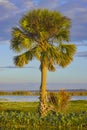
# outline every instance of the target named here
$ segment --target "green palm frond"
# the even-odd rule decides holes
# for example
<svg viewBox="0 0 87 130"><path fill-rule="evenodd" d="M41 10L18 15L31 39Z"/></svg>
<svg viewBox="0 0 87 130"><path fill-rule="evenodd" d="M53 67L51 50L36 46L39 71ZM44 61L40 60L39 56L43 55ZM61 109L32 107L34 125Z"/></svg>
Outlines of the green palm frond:
<svg viewBox="0 0 87 130"><path fill-rule="evenodd" d="M26 63L27 65L29 61L31 61L35 56L39 61L41 56L40 53L40 48L39 47L35 47L33 48L32 49L25 52L24 53L14 57L14 64L17 66L21 67L25 65Z"/></svg>
<svg viewBox="0 0 87 130"><path fill-rule="evenodd" d="M56 69L54 65L49 62L48 66L48 70L54 72Z"/></svg>
<svg viewBox="0 0 87 130"><path fill-rule="evenodd" d="M20 55L14 57L14 63L16 66L23 67L26 63L27 65L30 60L32 60L33 56L33 55L32 51L28 51Z"/></svg>
<svg viewBox="0 0 87 130"><path fill-rule="evenodd" d="M64 67L65 67L69 64L70 64L73 59L73 55L75 54L76 50L76 46L73 44L62 44L60 47L60 57L57 62L58 62L59 66Z"/></svg>
<svg viewBox="0 0 87 130"><path fill-rule="evenodd" d="M70 37L70 28L71 24L70 19L69 19L65 17L61 18L61 20L59 26L60 24L59 29L59 30L56 36L54 37L56 37L58 42L62 40L63 41L67 41L68 43L70 39L69 35Z"/></svg>
<svg viewBox="0 0 87 130"><path fill-rule="evenodd" d="M12 49L17 52L21 52L22 50L31 48L32 46L32 44L30 44L34 41L28 37L21 29L17 28L13 28L12 33L12 37L13 37L11 41L11 49Z"/></svg>
<svg viewBox="0 0 87 130"><path fill-rule="evenodd" d="M43 47L45 47L45 51L43 53L43 51L40 53L41 57L41 61L44 61L47 66L48 70L51 71L55 71L55 66L54 66L56 63L56 59L59 59L60 53L58 50L58 48L52 45L48 44L46 44L48 45Z"/></svg>

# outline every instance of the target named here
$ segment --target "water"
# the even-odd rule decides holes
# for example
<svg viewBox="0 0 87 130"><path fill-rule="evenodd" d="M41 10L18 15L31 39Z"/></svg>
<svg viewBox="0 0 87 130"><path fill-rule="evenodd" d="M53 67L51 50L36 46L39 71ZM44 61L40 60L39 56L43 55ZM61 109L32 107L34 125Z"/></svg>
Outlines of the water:
<svg viewBox="0 0 87 130"><path fill-rule="evenodd" d="M39 100L39 96L18 96L10 95L6 95L4 96L0 96L0 101L8 101L11 102L9 101L14 102L38 102Z"/></svg>
<svg viewBox="0 0 87 130"><path fill-rule="evenodd" d="M18 96L10 95L6 95L4 96L0 96L0 102L3 101L7 102L7 101L11 102L9 101L14 102L38 102L39 100L39 96ZM87 100L87 96L73 96L72 95L71 100Z"/></svg>
<svg viewBox="0 0 87 130"><path fill-rule="evenodd" d="M72 95L71 100L87 100L87 96L73 96Z"/></svg>

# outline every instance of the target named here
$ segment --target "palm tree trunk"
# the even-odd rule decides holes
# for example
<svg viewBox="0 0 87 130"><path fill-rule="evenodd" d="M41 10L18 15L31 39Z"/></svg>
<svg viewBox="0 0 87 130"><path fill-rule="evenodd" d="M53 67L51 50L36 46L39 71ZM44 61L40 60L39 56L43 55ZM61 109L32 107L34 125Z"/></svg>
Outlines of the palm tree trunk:
<svg viewBox="0 0 87 130"><path fill-rule="evenodd" d="M47 72L47 68L45 63L43 61L41 64L41 80L40 93L40 101L39 110L40 116L45 116L47 111L46 112L47 107L47 103L46 98L47 97L46 86Z"/></svg>

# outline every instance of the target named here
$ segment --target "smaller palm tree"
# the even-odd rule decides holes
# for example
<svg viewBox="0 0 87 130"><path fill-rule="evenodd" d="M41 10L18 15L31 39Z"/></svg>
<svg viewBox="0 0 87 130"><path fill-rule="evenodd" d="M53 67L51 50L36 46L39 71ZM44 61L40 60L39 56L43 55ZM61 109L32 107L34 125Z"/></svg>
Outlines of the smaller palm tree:
<svg viewBox="0 0 87 130"><path fill-rule="evenodd" d="M58 93L54 92L50 92L48 95L48 101L51 107L49 109L56 112L56 114L59 114L57 113L65 110L66 110L68 103L70 99L70 95L67 91L63 90L60 90Z"/></svg>

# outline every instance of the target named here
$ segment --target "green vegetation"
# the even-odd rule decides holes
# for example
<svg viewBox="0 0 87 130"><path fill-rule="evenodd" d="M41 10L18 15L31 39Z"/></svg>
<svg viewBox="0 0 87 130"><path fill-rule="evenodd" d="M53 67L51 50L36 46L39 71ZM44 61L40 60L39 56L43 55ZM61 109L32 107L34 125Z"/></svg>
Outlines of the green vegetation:
<svg viewBox="0 0 87 130"><path fill-rule="evenodd" d="M36 112L37 110L37 108L39 103L37 102L28 102L30 103L26 102L0 102L0 111L25 111L29 112L27 111Z"/></svg>
<svg viewBox="0 0 87 130"><path fill-rule="evenodd" d="M56 112L56 114L60 112L65 110L69 102L70 98L70 96L68 92L64 90L62 90L57 93L51 93L53 92L49 93L48 97L48 101L50 105L49 104L49 109L50 109L55 112Z"/></svg>
<svg viewBox="0 0 87 130"><path fill-rule="evenodd" d="M87 96L87 90L81 90L75 91L77 90L70 91L64 90L67 91L70 96ZM52 91L52 93L57 94L61 91ZM48 96L50 92L51 91L48 91Z"/></svg>
<svg viewBox="0 0 87 130"><path fill-rule="evenodd" d="M66 113L67 112L78 112L76 113L83 111L87 111L87 100L86 100L81 101L83 100L77 100L79 101L70 101L68 105Z"/></svg>
<svg viewBox="0 0 87 130"><path fill-rule="evenodd" d="M37 91L31 92L32 91L19 90L20 91L16 90L18 91L0 91L0 95L40 95L39 91L35 92ZM85 90L78 91L80 90L76 91L75 90L73 91L68 91L69 95L72 96L87 96L87 90L83 91ZM59 93L59 91L55 90L57 91L52 91L52 93ZM50 91L48 91L47 93L49 96Z"/></svg>
<svg viewBox="0 0 87 130"><path fill-rule="evenodd" d="M58 65L64 68L65 67L71 63L73 59L73 57L76 51L76 46L73 44L69 44L70 38L70 29L71 23L70 19L65 16L63 16L60 12L47 10L48 9L35 9L37 10L32 10L28 12L20 19L19 26L13 28L12 30L11 49L17 53L19 53L18 55L14 57L14 64L19 67L22 67L30 61L34 59L35 58L40 61L41 78L40 93L40 97L39 112L41 116L45 116L46 114L47 106L48 108L46 97L47 97L46 86L47 74L47 70L51 71L55 71L55 65Z"/></svg>
<svg viewBox="0 0 87 130"><path fill-rule="evenodd" d="M75 128L85 130L87 129L87 101L71 101L68 106L68 110L67 108L66 112L58 113L57 115L53 112L48 113L48 115L47 116L43 118L39 117L38 108L39 103L34 102L32 103L21 102L23 103L13 102L15 103L9 102L5 103L5 102L0 103L0 109L1 107L0 114L0 128L4 129L19 128L17 129L23 128L28 129L32 127L35 128L39 128L45 127L52 128L56 129L55 128L63 129L65 128L70 129Z"/></svg>
<svg viewBox="0 0 87 130"><path fill-rule="evenodd" d="M0 95L40 95L39 91L35 92L37 91L31 92L32 91L19 90L20 91L16 90L18 91L0 91ZM69 95L72 96L87 96L87 90L83 91L85 90L78 91L80 90L76 91L75 90L73 91L68 91ZM52 93L59 93L59 91L55 90L57 91L52 91ZM47 93L49 96L50 91L48 91Z"/></svg>
<svg viewBox="0 0 87 130"><path fill-rule="evenodd" d="M21 91L0 91L0 95L32 95L32 92L28 91L23 91L25 90Z"/></svg>
<svg viewBox="0 0 87 130"><path fill-rule="evenodd" d="M72 96L87 96L87 90L83 91L78 91L70 92L68 93Z"/></svg>
<svg viewBox="0 0 87 130"><path fill-rule="evenodd" d="M66 114L58 113L58 115L56 115L53 113L47 114L49 115L44 118L40 118L38 113L24 112L14 111L6 112L2 111L4 112L0 112L0 126L3 127L3 126L6 127L10 128L11 127L16 128L14 127L19 128L25 127L24 128L28 127L27 128L32 126L33 127L43 127L45 126L51 128L49 127L54 127L55 129L55 127L59 128L62 127L60 128L68 127L68 128L72 127L76 127L83 128L81 127L85 128L83 127L87 128L87 112L84 112L84 111L80 113L72 113Z"/></svg>

